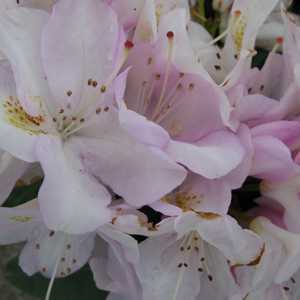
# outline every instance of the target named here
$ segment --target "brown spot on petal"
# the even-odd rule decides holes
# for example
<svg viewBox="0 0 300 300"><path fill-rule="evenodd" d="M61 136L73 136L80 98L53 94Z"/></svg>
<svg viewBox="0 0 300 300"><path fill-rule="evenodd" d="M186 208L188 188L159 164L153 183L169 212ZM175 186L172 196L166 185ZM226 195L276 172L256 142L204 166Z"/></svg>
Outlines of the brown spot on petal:
<svg viewBox="0 0 300 300"><path fill-rule="evenodd" d="M247 265L249 266L255 266L259 264L263 255L265 251L265 244L264 244L261 251L260 252L256 258Z"/></svg>

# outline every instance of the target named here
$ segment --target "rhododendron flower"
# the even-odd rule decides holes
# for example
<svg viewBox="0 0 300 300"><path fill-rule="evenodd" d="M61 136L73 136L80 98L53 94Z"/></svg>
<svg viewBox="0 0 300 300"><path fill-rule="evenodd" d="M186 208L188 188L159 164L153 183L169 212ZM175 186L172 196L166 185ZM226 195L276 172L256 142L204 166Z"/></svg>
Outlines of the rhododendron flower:
<svg viewBox="0 0 300 300"><path fill-rule="evenodd" d="M130 262L135 263L138 261L139 253L136 241L131 237L114 228L113 224L109 223L99 227L95 232L78 235L74 235L48 229L43 222L36 199L22 206L11 208L0 208L0 222L1 226L0 235L0 244L4 245L26 241L27 243L23 249L19 259L19 263L23 271L30 276L38 272L47 277L51 278L51 280L46 298L50 296L53 282L55 277L65 277L75 272L87 263L96 247L99 260L105 260L108 264L115 260L115 257L111 258L106 257L107 253L112 250L115 256L120 260L119 268L126 273L126 268L125 264ZM108 271L102 271L103 276ZM126 254L121 256L124 252Z"/></svg>
<svg viewBox="0 0 300 300"><path fill-rule="evenodd" d="M299 241L299 235L288 231L289 230L274 224L268 219L265 217L258 217L251 223L251 229L253 230L263 238L265 242L264 252L259 263L253 267L242 267L242 269L237 271L237 277L240 284L246 295L246 299L297 299L298 294L297 283L299 272L299 262L298 264L300 246ZM266 207L263 213L268 213L270 207Z"/></svg>
<svg viewBox="0 0 300 300"><path fill-rule="evenodd" d="M217 39L213 40L209 36L205 29L197 28L201 25L194 24L190 33L190 37L198 59L206 68L210 74L218 83L226 85L231 81L234 81L242 74L241 65L247 65L249 70L254 50L255 40L260 28L268 16L277 4L278 0L258 1L244 1L235 1L232 7L230 17L228 28ZM217 47L213 46L216 41L220 40L223 36L226 36L224 48L220 49Z"/></svg>
<svg viewBox="0 0 300 300"><path fill-rule="evenodd" d="M73 233L83 233L93 230L111 218L111 213L107 207L111 200L110 194L102 182L137 206L153 202L180 184L185 176L185 170L167 157L161 149L154 144L150 147L133 139L121 128L117 108L114 104L114 80L126 56L129 45L125 43L115 13L104 4L95 0L82 1L61 1L55 7L51 16L40 10L32 10L21 8L6 11L1 18L2 26L0 48L9 59L15 75L17 94L12 81L2 92L1 135L1 147L20 159L30 162L39 161L43 167L45 178L38 197L42 213L48 227L54 230L61 230ZM85 164L89 159L97 164L97 168L92 175ZM109 33L98 39L99 29ZM146 121L143 126L149 126Z"/></svg>
<svg viewBox="0 0 300 300"><path fill-rule="evenodd" d="M237 294L238 288L230 271L230 265L249 263L257 258L262 248L261 240L249 231L243 231L232 218L206 214L196 214L192 212L187 212L176 218L169 218L158 225L158 232L155 233L156 237L151 237L141 244L141 257L140 262L137 266L137 272L143 286L143 299L150 299L154 297L158 299L197 299L207 295L217 299L220 294L224 297Z"/></svg>
<svg viewBox="0 0 300 300"><path fill-rule="evenodd" d="M98 289L108 292L107 300L284 300L298 300L300 273L300 147L300 31L297 17L289 0L218 0L214 1L198 0L2 0L0 7L0 206L0 245L25 243L18 262L21 268L29 276L40 273L50 280L45 300L49 300L56 278L64 278L88 264Z"/></svg>

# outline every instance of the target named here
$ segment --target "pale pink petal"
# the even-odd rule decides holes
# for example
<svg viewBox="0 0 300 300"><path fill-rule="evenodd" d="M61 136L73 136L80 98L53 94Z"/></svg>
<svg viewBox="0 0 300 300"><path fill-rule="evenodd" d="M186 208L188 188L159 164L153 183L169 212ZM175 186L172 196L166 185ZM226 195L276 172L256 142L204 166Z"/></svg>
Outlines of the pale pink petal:
<svg viewBox="0 0 300 300"><path fill-rule="evenodd" d="M61 230L66 232L79 234L95 230L99 226L109 221L111 216L110 211L107 207L111 200L111 196L104 186L89 174L87 172L82 165L79 158L65 145L57 138L53 137L40 137L37 147L37 155L42 166L45 176L44 181L39 191L38 199L43 217L47 226L54 230Z"/></svg>
<svg viewBox="0 0 300 300"><path fill-rule="evenodd" d="M2 51L11 63L17 85L17 94L24 108L31 114L35 115L39 114L40 106L40 102L45 100L42 99L49 96L48 86L42 66L40 56L40 47L42 31L44 26L48 20L48 14L40 10L32 10L24 8L16 8L18 9L7 10L1 17L0 24L0 51Z"/></svg>
<svg viewBox="0 0 300 300"><path fill-rule="evenodd" d="M24 208L20 207L12 208L0 207L0 229L1 227L0 234L0 244L4 245L9 244L15 243L22 242L28 239L33 230L35 226L39 225L42 221L41 220L41 216L36 208Z"/></svg>
<svg viewBox="0 0 300 300"><path fill-rule="evenodd" d="M136 207L152 203L156 201L179 185L184 179L186 175L185 169L178 165L160 150L152 147L148 147L135 141L125 131L120 128L115 128L111 127L107 134L98 139L96 138L73 138L72 143L79 151L83 155L84 161L88 169L107 185L111 187L114 192L123 197L125 201Z"/></svg>
<svg viewBox="0 0 300 300"><path fill-rule="evenodd" d="M282 143L279 139L269 136L259 136L254 138L253 142L254 146L254 154L255 152L251 173L252 175L261 178L273 181L284 180L294 175L296 171L296 165L293 161L290 151L286 145Z"/></svg>
<svg viewBox="0 0 300 300"><path fill-rule="evenodd" d="M55 100L58 104L72 102L75 106L85 97L101 97L100 86L110 84L110 77L115 67L116 57L120 33L117 17L113 10L101 1L93 0L82 1L80 0L67 0L65 1L60 1L55 5L49 21L44 30L42 44L42 53L44 66L50 87ZM97 89L92 89L88 84L88 79L97 82ZM69 98L66 93L72 90L72 94Z"/></svg>
<svg viewBox="0 0 300 300"><path fill-rule="evenodd" d="M190 212L184 214L180 217L177 218L175 226L177 232L183 234L192 230L196 230L203 240L214 246L218 249L230 260L232 265L239 264L248 264L258 258L263 248L263 244L260 238L255 234L248 230L242 229L236 221L236 220L229 216L217 216L213 218L206 217L205 214L201 216L198 216L194 213Z"/></svg>
<svg viewBox="0 0 300 300"><path fill-rule="evenodd" d="M172 141L169 146L167 151L176 161L188 167L192 171L205 177L206 178L211 179L218 178L227 174L238 166L244 157L245 151L238 138L234 134L227 131L218 131L202 139L198 143L190 144L174 141Z"/></svg>

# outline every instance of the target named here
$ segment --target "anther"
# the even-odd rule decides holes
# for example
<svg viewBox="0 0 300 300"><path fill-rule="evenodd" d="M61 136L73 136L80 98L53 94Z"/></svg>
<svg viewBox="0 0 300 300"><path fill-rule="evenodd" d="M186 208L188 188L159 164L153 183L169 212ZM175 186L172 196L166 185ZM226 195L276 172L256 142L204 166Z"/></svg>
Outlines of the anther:
<svg viewBox="0 0 300 300"><path fill-rule="evenodd" d="M174 32L172 31L168 31L166 35L168 39L173 39L174 37Z"/></svg>
<svg viewBox="0 0 300 300"><path fill-rule="evenodd" d="M81 123L85 122L85 120L86 119L82 118L80 120Z"/></svg>
<svg viewBox="0 0 300 300"><path fill-rule="evenodd" d="M50 231L49 235L50 237L54 236L55 232L56 231Z"/></svg>
<svg viewBox="0 0 300 300"><path fill-rule="evenodd" d="M178 264L178 268L180 268L184 265L181 263L180 263Z"/></svg>
<svg viewBox="0 0 300 300"><path fill-rule="evenodd" d="M72 91L70 90L68 91L67 92L67 96L70 96L68 97L72 96Z"/></svg>
<svg viewBox="0 0 300 300"><path fill-rule="evenodd" d="M97 108L96 110L96 114L100 114L101 112L101 108Z"/></svg>
<svg viewBox="0 0 300 300"><path fill-rule="evenodd" d="M110 111L109 110L109 107L105 107L104 110L106 112Z"/></svg>
<svg viewBox="0 0 300 300"><path fill-rule="evenodd" d="M208 275L208 278L211 283L213 280L213 279L212 275Z"/></svg>
<svg viewBox="0 0 300 300"><path fill-rule="evenodd" d="M65 247L69 250L71 249L71 245L69 244Z"/></svg>
<svg viewBox="0 0 300 300"><path fill-rule="evenodd" d="M193 83L190 83L189 86L189 90L193 90L195 86Z"/></svg>
<svg viewBox="0 0 300 300"><path fill-rule="evenodd" d="M284 38L281 36L280 36L276 38L276 43L280 45L282 45L284 41Z"/></svg>
<svg viewBox="0 0 300 300"><path fill-rule="evenodd" d="M133 48L134 47L134 43L132 41L128 40L124 43L125 48L129 50Z"/></svg>
<svg viewBox="0 0 300 300"><path fill-rule="evenodd" d="M88 85L91 86L93 82L93 80L92 79L88 79Z"/></svg>
<svg viewBox="0 0 300 300"><path fill-rule="evenodd" d="M242 12L240 10L236 10L235 12L234 10L234 15L237 17L241 16Z"/></svg>
<svg viewBox="0 0 300 300"><path fill-rule="evenodd" d="M40 244L36 244L36 249L39 250L40 248Z"/></svg>
<svg viewBox="0 0 300 300"><path fill-rule="evenodd" d="M217 71L221 70L221 66L219 65L215 65L214 67Z"/></svg>
<svg viewBox="0 0 300 300"><path fill-rule="evenodd" d="M107 89L105 85L102 85L100 89L101 93L105 93Z"/></svg>
<svg viewBox="0 0 300 300"><path fill-rule="evenodd" d="M92 84L93 87L97 87L98 84L97 81L93 81Z"/></svg>
<svg viewBox="0 0 300 300"><path fill-rule="evenodd" d="M198 272L201 272L202 274L203 270L202 268L198 268Z"/></svg>

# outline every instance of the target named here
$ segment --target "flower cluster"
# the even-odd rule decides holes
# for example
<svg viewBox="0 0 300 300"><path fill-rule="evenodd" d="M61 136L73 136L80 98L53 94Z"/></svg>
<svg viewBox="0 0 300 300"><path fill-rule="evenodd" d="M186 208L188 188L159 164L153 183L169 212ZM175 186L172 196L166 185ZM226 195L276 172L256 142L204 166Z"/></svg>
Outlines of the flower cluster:
<svg viewBox="0 0 300 300"><path fill-rule="evenodd" d="M195 1L177 0L1 0L0 8L0 202L0 245L26 242L19 258L20 268L30 276L38 272L51 280L45 299L49 298L56 278L68 276L89 263L98 288L109 291L109 300L259 300L297 300L300 293L300 75L300 27L296 16L287 10L290 1L268 0L211 1L222 17L220 36L214 37L194 19ZM36 199L15 207L6 207L5 201L17 182L25 184L36 177L43 178ZM243 189L249 177L260 182L260 196L250 210L239 209L244 200L240 193L237 201L233 190ZM253 67L257 44L271 50L261 69ZM158 215L158 220L153 220L151 211Z"/></svg>

